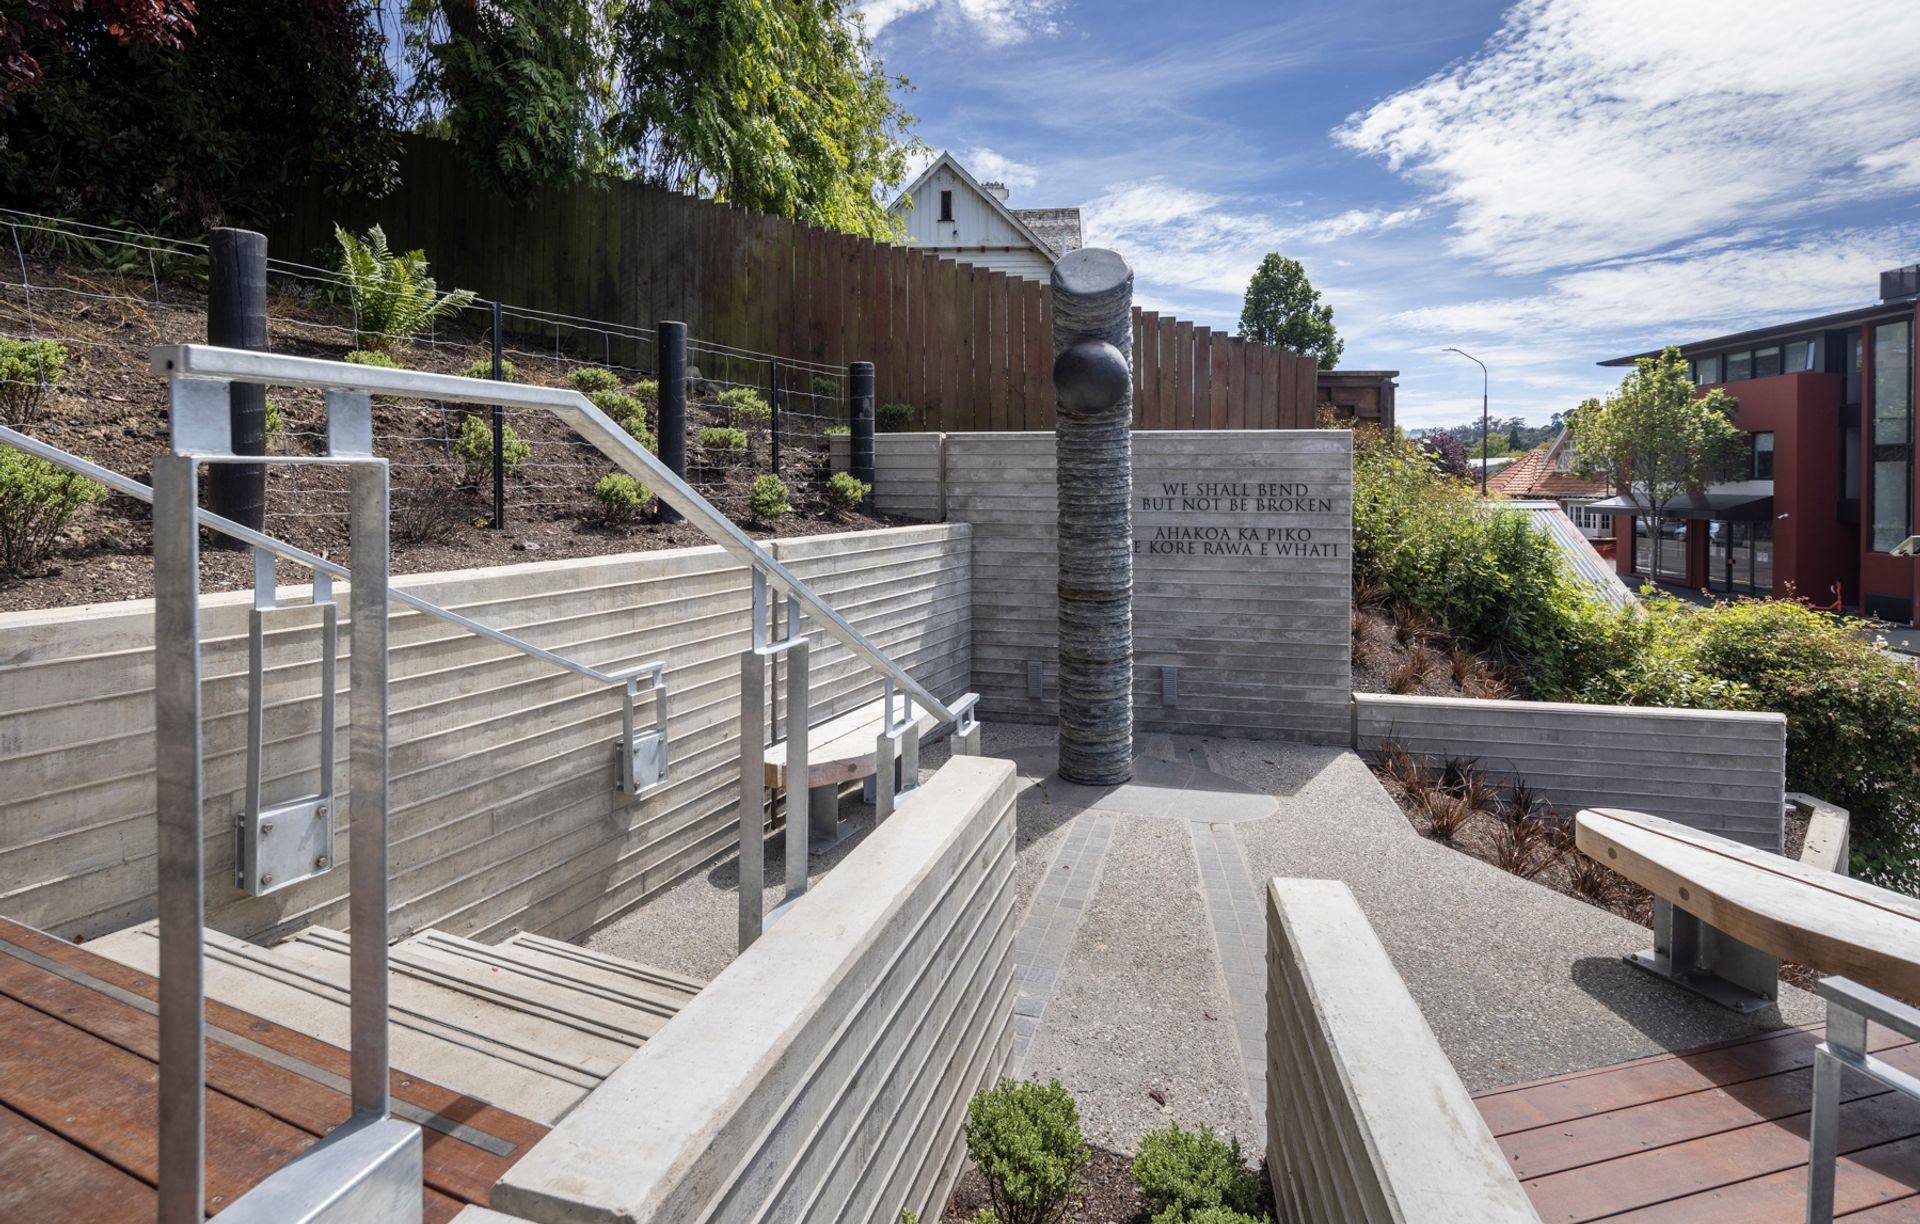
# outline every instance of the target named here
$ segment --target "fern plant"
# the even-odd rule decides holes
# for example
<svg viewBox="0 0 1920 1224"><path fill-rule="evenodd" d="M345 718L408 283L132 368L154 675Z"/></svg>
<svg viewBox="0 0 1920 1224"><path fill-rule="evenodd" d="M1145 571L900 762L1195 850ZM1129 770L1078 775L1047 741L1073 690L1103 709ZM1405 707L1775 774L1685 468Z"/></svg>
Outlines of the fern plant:
<svg viewBox="0 0 1920 1224"><path fill-rule="evenodd" d="M428 273L428 261L421 249L397 255L391 252L383 229L376 223L361 240L336 224L335 233L355 315L355 343L360 348L384 353L393 343L414 337L436 319L452 316L473 301L476 294L466 289L439 294L435 280Z"/></svg>

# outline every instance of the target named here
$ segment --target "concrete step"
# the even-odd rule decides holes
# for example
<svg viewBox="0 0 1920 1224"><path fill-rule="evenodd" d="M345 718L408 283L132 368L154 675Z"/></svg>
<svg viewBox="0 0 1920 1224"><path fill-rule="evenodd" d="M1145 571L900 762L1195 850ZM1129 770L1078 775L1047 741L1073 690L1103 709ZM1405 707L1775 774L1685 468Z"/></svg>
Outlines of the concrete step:
<svg viewBox="0 0 1920 1224"><path fill-rule="evenodd" d="M559 1119L668 1020L702 983L530 935L496 947L429 930L392 947L388 959L393 1065L550 1125ZM209 930L206 934L208 996L339 1046L348 1045L349 936L314 926L269 949ZM157 972L157 924L148 923L88 942L89 949L148 973Z"/></svg>

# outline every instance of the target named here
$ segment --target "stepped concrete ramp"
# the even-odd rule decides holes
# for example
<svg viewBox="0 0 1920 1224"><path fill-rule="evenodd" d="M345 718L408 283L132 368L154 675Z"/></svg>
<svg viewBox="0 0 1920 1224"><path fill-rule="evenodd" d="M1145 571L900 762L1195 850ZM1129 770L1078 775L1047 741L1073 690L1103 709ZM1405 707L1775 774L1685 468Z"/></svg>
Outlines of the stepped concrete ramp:
<svg viewBox="0 0 1920 1224"><path fill-rule="evenodd" d="M486 945L430 929L393 946L390 955L391 1061L423 1077L551 1126L618 1067L699 991L702 982L522 933L499 945ZM348 935L314 926L269 949L212 931L206 931L207 996L332 1044L348 1045ZM88 950L152 975L158 968L157 926L150 922L87 943Z"/></svg>

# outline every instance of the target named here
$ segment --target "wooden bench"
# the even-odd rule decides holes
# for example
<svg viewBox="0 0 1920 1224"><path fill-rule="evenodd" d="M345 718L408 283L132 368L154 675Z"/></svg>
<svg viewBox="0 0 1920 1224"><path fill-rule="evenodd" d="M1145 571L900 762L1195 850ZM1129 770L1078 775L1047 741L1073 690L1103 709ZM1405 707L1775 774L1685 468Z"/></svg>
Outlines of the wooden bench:
<svg viewBox="0 0 1920 1224"><path fill-rule="evenodd" d="M886 728L885 699L879 699L810 728L807 745L807 802L810 850L824 850L847 836L838 819L839 788L846 783L858 781L870 783L879 774L879 740ZM786 740L770 744L765 752L765 782L770 787L788 789ZM922 738L941 725L932 713L916 709L915 727ZM895 789L910 788L916 780L894 773Z"/></svg>
<svg viewBox="0 0 1920 1224"><path fill-rule="evenodd" d="M1920 901L1657 817L1618 809L1583 810L1576 816L1576 842L1581 851L1655 893L1655 948L1627 960L1735 1009L1749 1013L1776 1002L1779 960L1790 960L1899 998L1920 1000Z"/></svg>

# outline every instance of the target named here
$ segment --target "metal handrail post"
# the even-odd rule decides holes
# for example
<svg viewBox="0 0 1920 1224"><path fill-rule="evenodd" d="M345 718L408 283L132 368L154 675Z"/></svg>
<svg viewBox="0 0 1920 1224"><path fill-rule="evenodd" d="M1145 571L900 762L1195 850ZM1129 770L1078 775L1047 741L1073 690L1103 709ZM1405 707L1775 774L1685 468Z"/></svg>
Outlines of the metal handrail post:
<svg viewBox="0 0 1920 1224"><path fill-rule="evenodd" d="M351 587L352 632L350 714L351 803L350 808L350 1041L353 1113L358 1117L385 1118L389 1112L388 935L388 581L389 472L383 460L352 467L351 566L359 578ZM357 395L362 412L368 397ZM331 392L328 417L334 416Z"/></svg>
<svg viewBox="0 0 1920 1224"><path fill-rule="evenodd" d="M191 457L166 454L154 459L155 677L159 973L158 978L158 1224L200 1224L204 1217L205 1090L203 913L204 907L203 778L200 751L201 708L198 599L197 464Z"/></svg>

